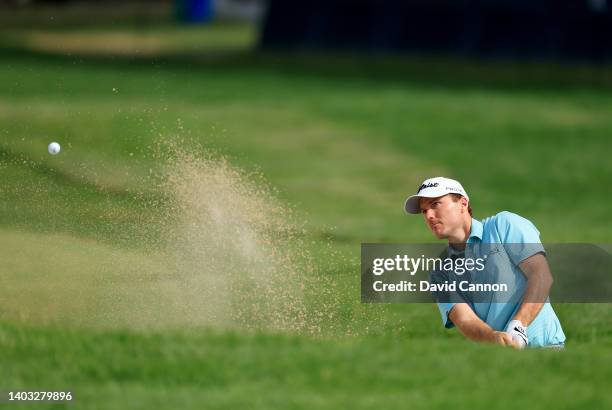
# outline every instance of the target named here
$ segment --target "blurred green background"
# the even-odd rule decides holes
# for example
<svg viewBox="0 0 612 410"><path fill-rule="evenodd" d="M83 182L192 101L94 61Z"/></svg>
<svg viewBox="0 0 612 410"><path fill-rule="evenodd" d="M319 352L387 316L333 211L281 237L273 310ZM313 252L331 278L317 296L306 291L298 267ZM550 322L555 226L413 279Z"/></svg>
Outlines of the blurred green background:
<svg viewBox="0 0 612 410"><path fill-rule="evenodd" d="M359 299L359 251L361 242L420 242L433 240L420 218L403 215L403 201L425 177L443 175L463 181L477 219L508 209L529 219L540 229L543 242L610 242L612 70L605 66L527 62L455 60L443 57L263 52L257 49L259 28L255 20L220 18L207 25L178 25L171 2L148 4L66 4L3 8L0 18L0 296L0 389L73 390L78 408L440 408L611 408L612 310L609 304L554 305L568 337L566 352L517 351L466 342L457 332L443 329L436 306L427 304L361 306ZM170 141L199 143L248 173L260 172L304 226L303 243L315 264L312 274L332 278L340 305L324 328L352 329L354 333L330 330L317 335L193 326L168 329L133 329L128 326L99 326L78 318L99 314L100 307L77 295L95 294L98 284L89 279L109 259L136 265L146 258L139 235L149 238L162 234L148 225L157 212L134 198L157 195L141 182L164 165L148 152L157 143ZM45 152L48 142L60 141L63 152L54 158ZM127 277L124 286L137 293L140 282Z"/></svg>

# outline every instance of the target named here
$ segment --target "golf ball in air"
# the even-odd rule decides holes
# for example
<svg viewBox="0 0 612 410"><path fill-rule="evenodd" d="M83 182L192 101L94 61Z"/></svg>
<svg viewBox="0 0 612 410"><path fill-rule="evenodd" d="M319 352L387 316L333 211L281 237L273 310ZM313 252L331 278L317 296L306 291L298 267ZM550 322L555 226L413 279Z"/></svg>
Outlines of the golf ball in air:
<svg viewBox="0 0 612 410"><path fill-rule="evenodd" d="M48 152L52 155L57 155L60 151L61 148L59 143L55 142L53 142L48 145Z"/></svg>

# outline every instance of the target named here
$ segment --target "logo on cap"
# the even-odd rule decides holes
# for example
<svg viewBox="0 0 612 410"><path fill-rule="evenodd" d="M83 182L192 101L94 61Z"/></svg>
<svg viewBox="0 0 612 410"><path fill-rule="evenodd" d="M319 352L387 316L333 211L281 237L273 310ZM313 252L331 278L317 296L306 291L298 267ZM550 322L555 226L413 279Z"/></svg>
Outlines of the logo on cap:
<svg viewBox="0 0 612 410"><path fill-rule="evenodd" d="M432 183L422 184L417 191L418 194L420 192L424 189L428 188L437 187L439 185L436 181L436 183Z"/></svg>

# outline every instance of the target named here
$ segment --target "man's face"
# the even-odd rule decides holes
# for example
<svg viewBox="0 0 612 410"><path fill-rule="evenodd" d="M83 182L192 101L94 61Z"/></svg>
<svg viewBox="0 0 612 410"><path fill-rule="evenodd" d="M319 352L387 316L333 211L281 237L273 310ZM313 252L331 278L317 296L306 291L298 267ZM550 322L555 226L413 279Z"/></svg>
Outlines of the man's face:
<svg viewBox="0 0 612 410"><path fill-rule="evenodd" d="M439 239L446 239L452 233L463 226L465 208L463 208L466 203L464 197L456 201L450 194L445 196L434 198L421 198L419 202L422 214L427 225L435 236Z"/></svg>

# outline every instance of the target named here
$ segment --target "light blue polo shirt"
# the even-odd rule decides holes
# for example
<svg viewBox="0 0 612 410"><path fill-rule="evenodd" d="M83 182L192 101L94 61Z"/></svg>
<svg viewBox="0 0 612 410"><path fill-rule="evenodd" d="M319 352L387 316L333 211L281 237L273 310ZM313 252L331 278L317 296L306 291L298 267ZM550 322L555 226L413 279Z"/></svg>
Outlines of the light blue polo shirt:
<svg viewBox="0 0 612 410"><path fill-rule="evenodd" d="M504 331L507 325L519 308L527 281L525 276L518 266L525 259L539 252L545 252L540 240L539 232L530 221L518 215L505 211L481 221L472 218L471 230L467 243L465 258L488 258L492 260L503 257L507 264L504 274L511 281L517 296L510 301L496 302L494 294L489 302L471 302L466 300L478 317L497 331ZM563 344L566 339L559 321L550 303L548 301L527 328L527 334L529 341L529 347L537 347ZM456 302L439 302L438 305L445 327L450 328L454 326L448 315L450 311ZM490 244L502 244L502 246L488 245Z"/></svg>

